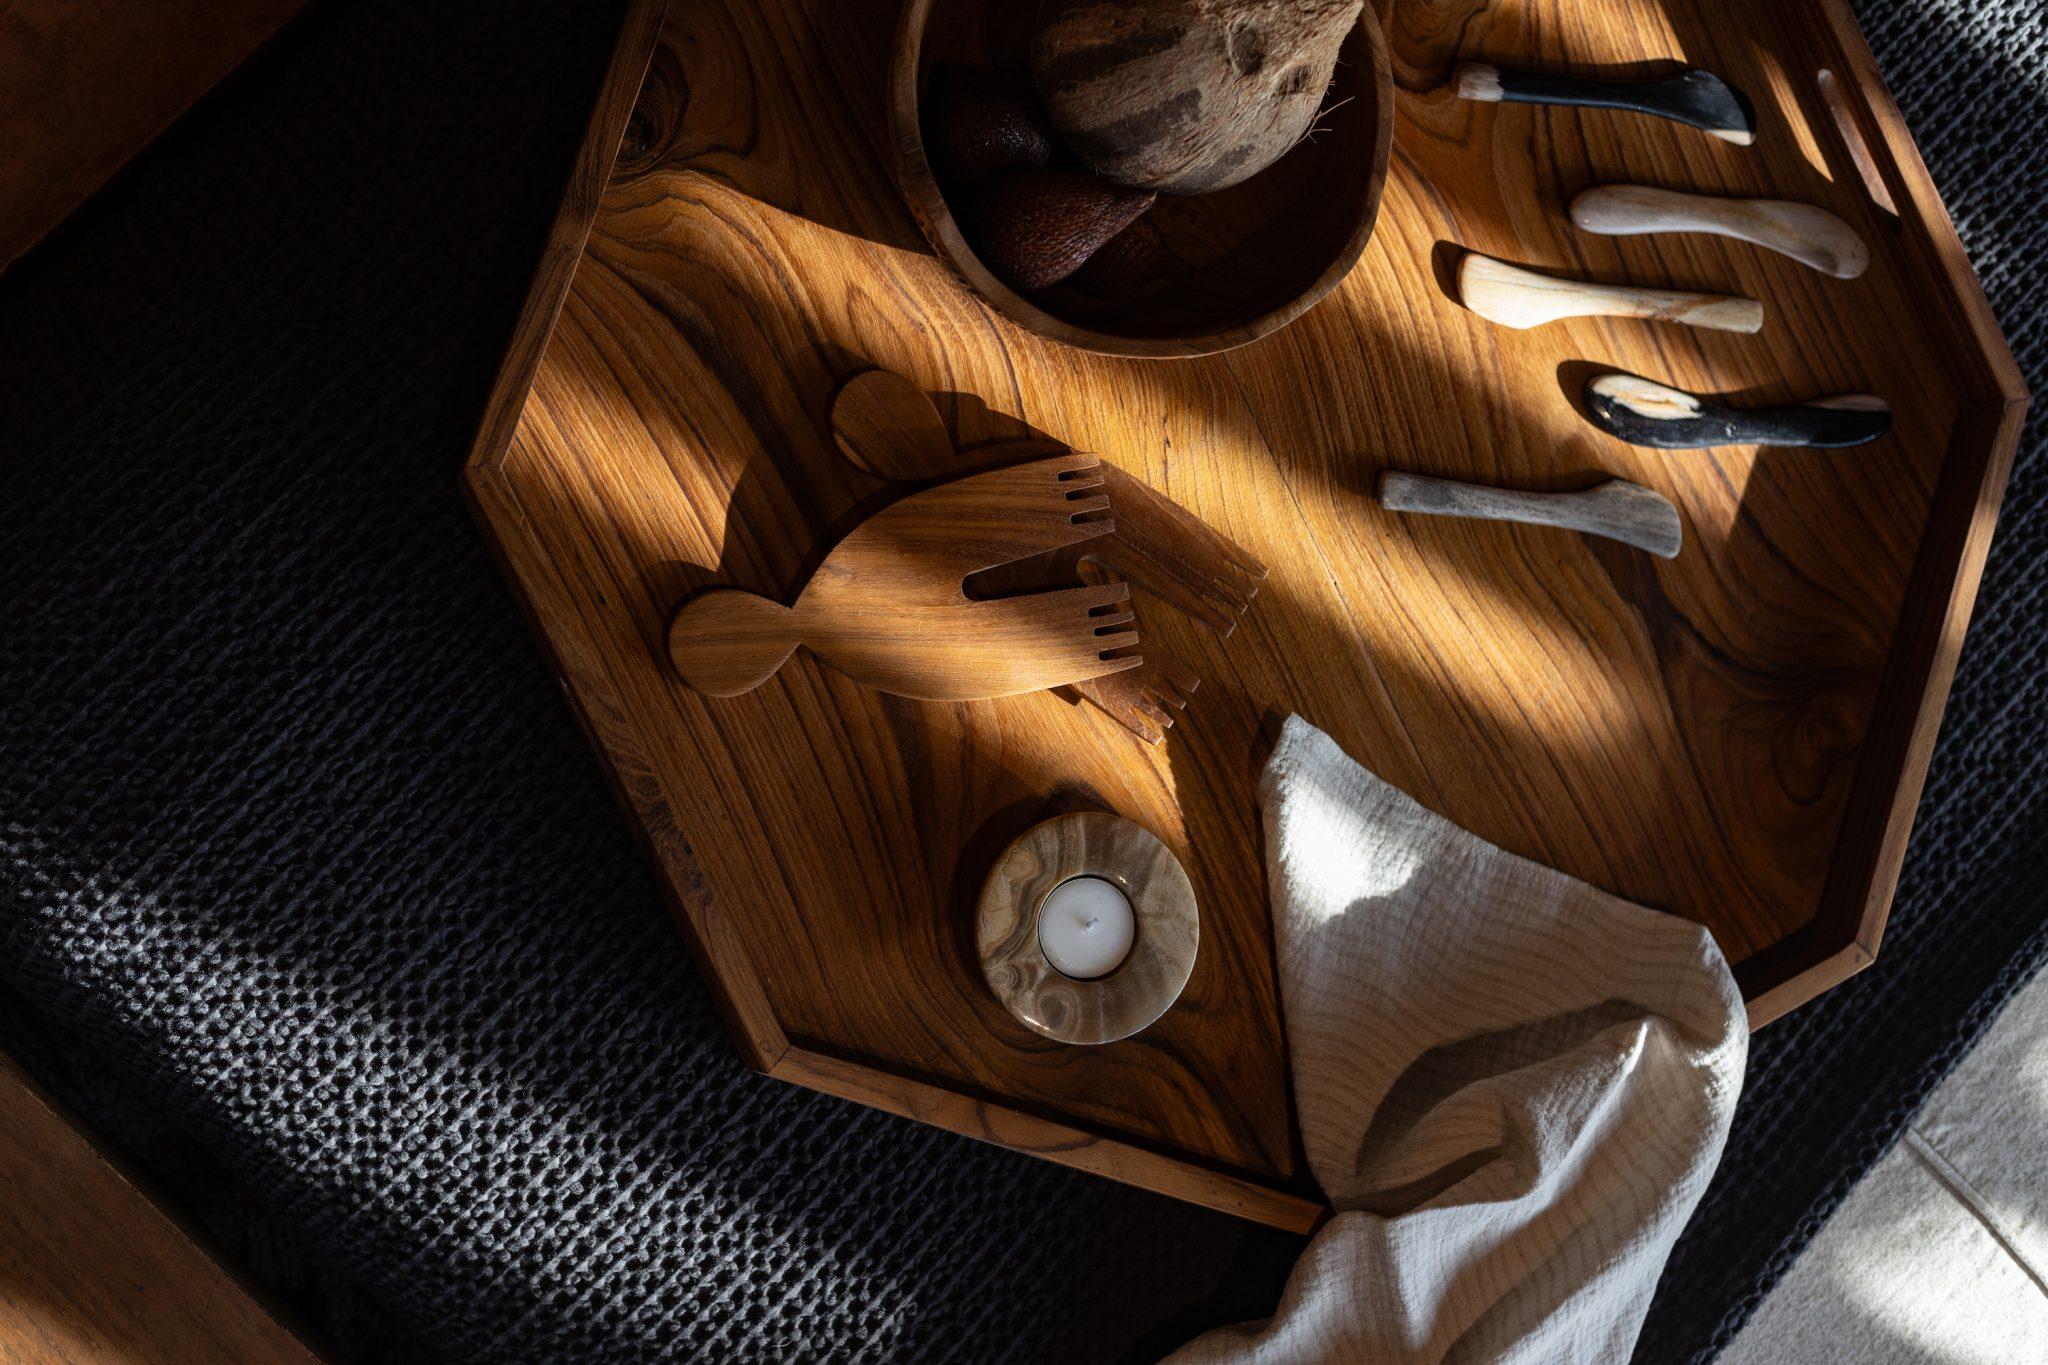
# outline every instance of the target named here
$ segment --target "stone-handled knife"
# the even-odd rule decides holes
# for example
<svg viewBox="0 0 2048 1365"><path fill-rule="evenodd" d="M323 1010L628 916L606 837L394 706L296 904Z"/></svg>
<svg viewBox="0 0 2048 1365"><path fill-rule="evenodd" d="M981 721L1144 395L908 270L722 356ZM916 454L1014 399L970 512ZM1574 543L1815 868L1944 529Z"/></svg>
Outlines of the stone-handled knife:
<svg viewBox="0 0 2048 1365"><path fill-rule="evenodd" d="M1716 330L1753 334L1761 329L1765 312L1760 301L1743 297L1672 291L1624 285L1609 285L1545 275L1468 251L1458 266L1458 285L1461 301L1475 313L1504 326L1525 329L1572 317L1619 317L1678 323Z"/></svg>
<svg viewBox="0 0 2048 1365"><path fill-rule="evenodd" d="M1397 471L1385 471L1379 480L1378 495L1383 508L1400 512L1512 522L1569 529L1622 542L1667 559L1677 556L1683 542L1682 522L1673 503L1651 489L1617 478L1578 492L1545 493L1510 490Z"/></svg>
<svg viewBox="0 0 2048 1365"><path fill-rule="evenodd" d="M1703 233L1732 238L1773 250L1838 279L1853 279L1863 274L1869 265L1869 251L1854 229L1842 218L1818 206L1783 200L1729 198L1671 191L1647 186L1618 184L1590 188L1573 199L1570 211L1574 223L1584 231L1613 236L1665 233Z"/></svg>
<svg viewBox="0 0 2048 1365"><path fill-rule="evenodd" d="M1470 100L1610 109L1660 117L1694 127L1735 145L1748 146L1755 141L1757 121L1754 107L1747 98L1714 74L1690 67L1665 78L1643 81L1592 80L1503 68L1477 62L1461 64L1454 77L1460 97Z"/></svg>
<svg viewBox="0 0 2048 1365"><path fill-rule="evenodd" d="M1891 409L1882 399L1866 394L1838 395L1772 408L1740 409L1629 374L1612 371L1591 377L1584 392L1588 418L1603 431L1636 445L1668 449L1704 448L1731 445L1754 445L1835 448L1864 444L1884 435L1891 428Z"/></svg>

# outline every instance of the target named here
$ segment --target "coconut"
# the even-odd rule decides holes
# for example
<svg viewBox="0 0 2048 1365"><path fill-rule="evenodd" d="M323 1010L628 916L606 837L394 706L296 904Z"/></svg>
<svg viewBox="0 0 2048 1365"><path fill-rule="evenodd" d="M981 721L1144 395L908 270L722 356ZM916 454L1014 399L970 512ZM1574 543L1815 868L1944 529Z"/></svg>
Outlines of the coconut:
<svg viewBox="0 0 2048 1365"><path fill-rule="evenodd" d="M1112 182L1166 194L1198 194L1236 184L1277 161L1307 133L1330 82L1340 47L1357 22L1364 0L1045 0L1031 38L1030 59L1034 82L1054 128L1089 169Z"/></svg>

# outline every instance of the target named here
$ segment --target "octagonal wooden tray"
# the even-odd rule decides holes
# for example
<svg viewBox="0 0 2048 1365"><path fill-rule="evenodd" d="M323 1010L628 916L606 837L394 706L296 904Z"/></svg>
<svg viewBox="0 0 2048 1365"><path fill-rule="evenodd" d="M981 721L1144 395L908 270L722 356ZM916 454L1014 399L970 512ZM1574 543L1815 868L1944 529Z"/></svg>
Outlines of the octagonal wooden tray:
<svg viewBox="0 0 2048 1365"><path fill-rule="evenodd" d="M678 0L636 7L467 476L478 513L653 857L748 1062L783 1078L1284 1227L1307 1228L1322 1209L1299 1154L1271 958L1254 782L1277 719L1299 710L1390 781L1497 844L1712 927L1762 1024L1872 961L2025 405L2023 388L1935 193L1842 0L1382 0L1400 91L1394 167L1376 235L1346 284L1292 329L1206 360L1149 363L1081 354L1022 332L980 304L932 257L890 184L883 99L895 0ZM1141 625L1207 680L1166 744L1148 748L1102 714L1047 694L956 706L877 695L801 656L755 694L716 701L685 690L663 664L663 624L683 593L714 580L780 595L823 532L875 487L834 452L823 418L835 384L877 364L935 391L962 444L1040 432L1100 453L1209 520L1273 568L1237 635L1225 642L1140 597ZM976 970L970 926L978 882L1009 837L1052 812L1114 810L1159 833L1188 867L1202 905L1202 953L1181 1004L1139 1037L1095 1049L1051 1044L1005 1014ZM1897 408L1894 434L1856 451L1657 454L1602 437L1569 398L1593 364L1762 402L1869 389ZM1742 245L1696 236L1614 240L1574 232L1562 206L1587 184L1614 180L1811 200L1843 213L1874 247L1868 275L1843 283ZM1454 243L1534 266L1761 297L1771 320L1756 338L1598 321L1514 333L1486 325L1446 297L1440 268ZM1619 474L1669 494L1686 517L1688 548L1668 564L1559 532L1386 516L1369 496L1384 466L1545 488ZM1676 57L1719 71L1756 99L1763 135L1751 150L1638 117L1460 103L1447 84L1457 58L1595 72Z"/></svg>

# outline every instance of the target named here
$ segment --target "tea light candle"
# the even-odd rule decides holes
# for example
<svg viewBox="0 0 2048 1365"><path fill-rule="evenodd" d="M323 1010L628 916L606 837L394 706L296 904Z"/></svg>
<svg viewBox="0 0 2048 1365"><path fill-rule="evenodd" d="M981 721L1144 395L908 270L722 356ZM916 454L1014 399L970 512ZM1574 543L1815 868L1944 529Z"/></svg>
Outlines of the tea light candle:
<svg viewBox="0 0 2048 1365"><path fill-rule="evenodd" d="M1129 954L1134 939L1135 919L1129 900L1116 885L1100 877L1077 876L1055 887L1042 902L1038 918L1040 949L1054 968L1069 978L1089 980L1105 976L1121 965Z"/></svg>

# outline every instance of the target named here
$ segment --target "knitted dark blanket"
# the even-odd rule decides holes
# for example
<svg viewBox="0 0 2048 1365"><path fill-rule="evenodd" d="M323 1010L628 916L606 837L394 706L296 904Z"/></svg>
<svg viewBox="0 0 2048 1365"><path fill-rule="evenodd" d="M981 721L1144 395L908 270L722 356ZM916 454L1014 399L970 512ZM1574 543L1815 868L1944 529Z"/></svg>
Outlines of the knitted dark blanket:
<svg viewBox="0 0 2048 1365"><path fill-rule="evenodd" d="M348 1359L1060 1359L1147 1358L1207 1326L1269 1313L1299 1241L751 1075L739 1066L647 870L457 493L456 473L526 285L618 18L614 4L360 1L317 6L0 283L0 1039ZM1674 1258L1638 1358L1666 1362L1711 1354L2011 989L2048 953L2044 477L2031 440L2013 481L1879 967L1761 1034L1721 1175ZM1865 0L1862 15L2032 382L2046 389L2048 193L2048 12L2038 0Z"/></svg>

